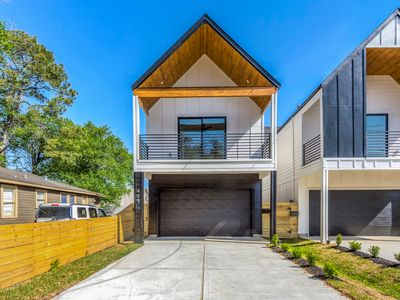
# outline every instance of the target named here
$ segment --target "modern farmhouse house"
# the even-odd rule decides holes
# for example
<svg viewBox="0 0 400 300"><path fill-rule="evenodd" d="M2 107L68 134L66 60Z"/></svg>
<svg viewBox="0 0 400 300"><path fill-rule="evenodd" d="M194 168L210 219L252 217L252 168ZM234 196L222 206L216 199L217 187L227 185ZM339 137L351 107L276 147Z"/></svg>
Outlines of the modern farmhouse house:
<svg viewBox="0 0 400 300"><path fill-rule="evenodd" d="M252 58L211 19L205 14L142 76L132 86L134 96L135 190L135 234L143 234L143 186L144 178L148 179L149 189L149 236L247 236L260 235L262 228L261 212L262 192L261 179L276 170L276 106L279 83ZM145 122L145 130L141 130L141 122Z"/></svg>
<svg viewBox="0 0 400 300"><path fill-rule="evenodd" d="M0 224L29 223L35 221L35 212L39 205L43 203L69 203L92 204L97 203L101 195L97 193L50 180L30 173L18 171L0 167Z"/></svg>
<svg viewBox="0 0 400 300"><path fill-rule="evenodd" d="M278 133L278 162L277 187L278 201L293 201L299 204L299 224L298 233L303 235L320 236L322 241L326 242L330 235L341 233L345 235L400 235L400 12L397 10L380 26L332 73L327 77L280 129ZM265 201L268 201L269 182L267 178L264 182Z"/></svg>

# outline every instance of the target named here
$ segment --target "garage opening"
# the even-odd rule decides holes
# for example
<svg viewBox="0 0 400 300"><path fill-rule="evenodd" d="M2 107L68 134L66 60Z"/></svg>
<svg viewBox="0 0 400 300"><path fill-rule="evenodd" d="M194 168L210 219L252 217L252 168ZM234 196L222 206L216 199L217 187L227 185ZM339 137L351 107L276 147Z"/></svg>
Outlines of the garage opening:
<svg viewBox="0 0 400 300"><path fill-rule="evenodd" d="M205 189L163 189L159 191L159 236L251 236L251 190L227 190Z"/></svg>
<svg viewBox="0 0 400 300"><path fill-rule="evenodd" d="M335 190L329 192L329 235L335 235L339 233L345 235L354 236L358 235L363 236L396 236L400 235L400 190ZM309 191L309 233L311 236L320 235L320 191Z"/></svg>

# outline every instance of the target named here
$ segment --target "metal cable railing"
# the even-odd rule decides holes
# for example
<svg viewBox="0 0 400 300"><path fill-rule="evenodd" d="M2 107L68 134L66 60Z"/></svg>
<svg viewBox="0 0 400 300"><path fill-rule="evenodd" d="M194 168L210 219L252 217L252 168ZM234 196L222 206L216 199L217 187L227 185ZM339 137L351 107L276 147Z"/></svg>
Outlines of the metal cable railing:
<svg viewBox="0 0 400 300"><path fill-rule="evenodd" d="M167 160L190 159L265 159L270 158L270 133L229 133L225 134L209 133L203 133L165 134L140 134L140 159L145 160Z"/></svg>
<svg viewBox="0 0 400 300"><path fill-rule="evenodd" d="M315 161L321 158L321 140L320 135L318 135L313 138L307 142L303 144L303 166Z"/></svg>

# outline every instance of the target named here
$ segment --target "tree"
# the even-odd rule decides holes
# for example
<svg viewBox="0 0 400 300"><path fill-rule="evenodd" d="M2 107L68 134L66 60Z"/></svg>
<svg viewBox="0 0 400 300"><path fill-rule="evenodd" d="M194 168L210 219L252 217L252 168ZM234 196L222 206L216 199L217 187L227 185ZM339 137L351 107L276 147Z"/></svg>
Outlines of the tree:
<svg viewBox="0 0 400 300"><path fill-rule="evenodd" d="M41 166L41 170L38 172L45 174L51 178L62 181L68 184L98 192L104 195L103 203L118 204L120 197L128 192L132 186L132 156L119 138L112 134L109 128L105 126L97 127L93 123L89 122L82 126L77 125L69 120L64 120L59 135L47 140L44 150L45 161Z"/></svg>
<svg viewBox="0 0 400 300"><path fill-rule="evenodd" d="M23 130L31 130L34 124L27 124L27 121L32 120L32 115L40 115L45 118L54 118L59 117L74 100L76 96L76 92L71 88L66 74L62 65L56 63L53 54L42 45L38 43L35 37L30 36L22 31L5 29L4 23L1 23L0 30L0 154L3 165L6 150L13 145L12 140L17 130L20 134L24 135ZM47 125L43 121L41 125Z"/></svg>

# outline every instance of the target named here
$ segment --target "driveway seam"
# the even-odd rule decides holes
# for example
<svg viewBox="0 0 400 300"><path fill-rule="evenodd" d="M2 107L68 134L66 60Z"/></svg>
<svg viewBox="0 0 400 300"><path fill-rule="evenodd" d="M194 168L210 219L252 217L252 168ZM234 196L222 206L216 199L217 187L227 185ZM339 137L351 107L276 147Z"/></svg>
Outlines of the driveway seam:
<svg viewBox="0 0 400 300"><path fill-rule="evenodd" d="M201 298L199 299L203 300L204 299L204 295L205 283L204 284L205 279L205 275L206 253L206 245L204 242L203 247L203 259L202 274L201 285L202 283L201 292Z"/></svg>

